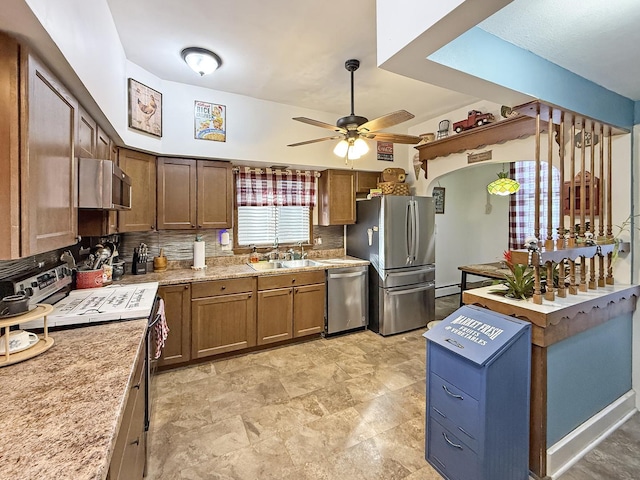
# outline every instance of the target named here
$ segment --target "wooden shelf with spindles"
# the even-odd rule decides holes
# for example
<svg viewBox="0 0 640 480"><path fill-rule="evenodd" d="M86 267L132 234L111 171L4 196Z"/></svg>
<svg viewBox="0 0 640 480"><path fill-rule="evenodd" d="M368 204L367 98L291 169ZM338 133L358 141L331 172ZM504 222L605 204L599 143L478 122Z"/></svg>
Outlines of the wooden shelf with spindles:
<svg viewBox="0 0 640 480"><path fill-rule="evenodd" d="M48 304L37 304L35 308L23 314L2 320L0 320L0 332L4 335L5 353L0 356L0 367L11 365L34 357L44 352L53 346L55 340L48 335L47 317L53 310L53 306ZM16 325L38 319L44 317L44 330L37 343L27 349L14 353L10 353L9 348L9 341L10 327Z"/></svg>

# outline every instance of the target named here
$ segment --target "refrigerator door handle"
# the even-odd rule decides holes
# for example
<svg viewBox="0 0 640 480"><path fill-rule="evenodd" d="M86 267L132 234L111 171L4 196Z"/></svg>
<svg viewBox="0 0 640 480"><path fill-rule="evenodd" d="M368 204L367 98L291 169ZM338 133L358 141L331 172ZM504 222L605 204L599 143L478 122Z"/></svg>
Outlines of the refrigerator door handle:
<svg viewBox="0 0 640 480"><path fill-rule="evenodd" d="M417 201L413 200L413 210L414 232L414 239L413 246L414 244L413 259L414 264L417 260L416 257L420 247L419 243L420 235L420 222L419 207Z"/></svg>
<svg viewBox="0 0 640 480"><path fill-rule="evenodd" d="M412 203L410 200L407 204L405 215L405 226L406 230L405 234L406 238L407 254L406 264L412 264L413 244L414 237L413 236L413 222L412 207Z"/></svg>
<svg viewBox="0 0 640 480"><path fill-rule="evenodd" d="M390 296L394 296L401 295L418 292L435 288L435 284L431 282L422 286L414 288L408 289L400 289L391 291L386 289L385 294Z"/></svg>

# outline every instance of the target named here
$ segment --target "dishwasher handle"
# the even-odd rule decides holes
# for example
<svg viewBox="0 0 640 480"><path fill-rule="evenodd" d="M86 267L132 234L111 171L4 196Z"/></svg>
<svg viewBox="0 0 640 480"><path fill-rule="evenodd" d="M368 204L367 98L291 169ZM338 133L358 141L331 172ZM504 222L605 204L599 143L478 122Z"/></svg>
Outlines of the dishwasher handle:
<svg viewBox="0 0 640 480"><path fill-rule="evenodd" d="M363 276L366 274L366 271L359 271L361 272L341 273L329 273L329 278L331 279L344 278Z"/></svg>

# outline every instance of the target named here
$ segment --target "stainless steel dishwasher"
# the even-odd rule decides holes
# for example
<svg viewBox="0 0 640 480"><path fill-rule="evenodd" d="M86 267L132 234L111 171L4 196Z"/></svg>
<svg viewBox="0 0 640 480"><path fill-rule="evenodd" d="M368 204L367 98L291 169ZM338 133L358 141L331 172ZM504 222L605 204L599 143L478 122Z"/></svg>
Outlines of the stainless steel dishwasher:
<svg viewBox="0 0 640 480"><path fill-rule="evenodd" d="M327 269L326 325L324 334L329 335L354 329L366 327L368 323L368 266L353 266L341 268Z"/></svg>

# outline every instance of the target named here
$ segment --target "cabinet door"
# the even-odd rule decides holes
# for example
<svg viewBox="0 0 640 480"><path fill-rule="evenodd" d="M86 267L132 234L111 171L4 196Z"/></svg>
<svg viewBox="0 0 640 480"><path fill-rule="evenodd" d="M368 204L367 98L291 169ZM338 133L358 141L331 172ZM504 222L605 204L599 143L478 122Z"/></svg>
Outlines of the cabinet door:
<svg viewBox="0 0 640 480"><path fill-rule="evenodd" d="M19 80L20 76L19 65L19 46L16 40L4 34L0 33L0 92L0 210L2 214L0 218L0 259L14 259L20 257L20 158L19 154L20 132L19 100L20 96Z"/></svg>
<svg viewBox="0 0 640 480"><path fill-rule="evenodd" d="M36 58L29 54L22 59L21 68L24 72L23 79L22 106L21 165L21 198L22 256L28 256L73 245L77 240L77 193L76 164L74 153L76 132L77 102Z"/></svg>
<svg viewBox="0 0 640 480"><path fill-rule="evenodd" d="M103 159L111 159L111 142L109 138L105 132L98 125L96 135L96 158Z"/></svg>
<svg viewBox="0 0 640 480"><path fill-rule="evenodd" d="M124 149L120 149L118 153L119 167L132 178L132 208L128 211L119 211L118 228L120 232L143 231L155 230L156 220L156 157L145 153Z"/></svg>
<svg viewBox="0 0 640 480"><path fill-rule="evenodd" d="M187 229L196 227L196 190L197 186L196 177L196 160L175 158L167 158L159 157L158 162L158 203L157 214L158 229Z"/></svg>
<svg viewBox="0 0 640 480"><path fill-rule="evenodd" d="M229 295L223 295L199 299L192 301L192 323L193 329L192 342L193 358L202 358L226 352L244 349L256 345L256 336L255 299L252 291Z"/></svg>
<svg viewBox="0 0 640 480"><path fill-rule="evenodd" d="M96 147L97 131L97 123L81 108L79 108L77 142L76 146L77 150L76 156L80 157L95 158L101 158L96 156L97 151Z"/></svg>
<svg viewBox="0 0 640 480"><path fill-rule="evenodd" d="M188 362L191 358L191 284L184 285L162 286L158 288L158 293L165 303L165 312L169 333L161 356L158 360L158 366L173 365Z"/></svg>
<svg viewBox="0 0 640 480"><path fill-rule="evenodd" d="M293 288L280 288L282 289L267 290L258 292L257 337L257 344L262 345L292 338L293 336Z"/></svg>
<svg viewBox="0 0 640 480"><path fill-rule="evenodd" d="M325 283L294 287L293 336L298 337L320 333L324 330L325 318Z"/></svg>
<svg viewBox="0 0 640 480"><path fill-rule="evenodd" d="M318 193L319 203L319 223L324 226L335 225L354 224L356 215L355 212L355 175L353 171L341 170L327 170L322 172L318 183L319 189Z"/></svg>
<svg viewBox="0 0 640 480"><path fill-rule="evenodd" d="M198 228L231 228L233 223L232 207L233 203L233 176L230 163L204 160L199 160L197 164L197 220Z"/></svg>

